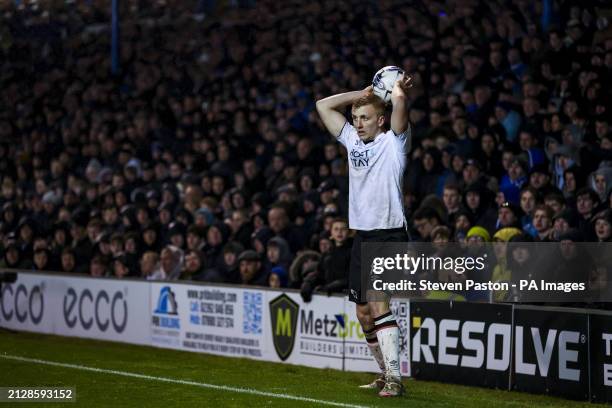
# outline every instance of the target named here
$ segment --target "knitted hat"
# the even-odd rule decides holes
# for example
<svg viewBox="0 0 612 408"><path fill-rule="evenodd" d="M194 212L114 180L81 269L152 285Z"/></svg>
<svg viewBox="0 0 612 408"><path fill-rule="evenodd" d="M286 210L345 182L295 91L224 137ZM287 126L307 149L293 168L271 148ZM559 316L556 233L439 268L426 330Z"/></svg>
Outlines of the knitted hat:
<svg viewBox="0 0 612 408"><path fill-rule="evenodd" d="M474 226L468 231L467 236L468 240L471 237L476 236L480 237L486 242L490 242L491 238L489 232L484 228L480 226Z"/></svg>

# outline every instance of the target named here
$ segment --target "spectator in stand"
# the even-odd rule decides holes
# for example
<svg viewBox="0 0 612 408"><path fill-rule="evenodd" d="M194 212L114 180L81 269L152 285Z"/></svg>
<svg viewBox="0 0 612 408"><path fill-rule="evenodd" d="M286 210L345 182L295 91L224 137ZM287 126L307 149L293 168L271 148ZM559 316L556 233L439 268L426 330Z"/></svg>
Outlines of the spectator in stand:
<svg viewBox="0 0 612 408"><path fill-rule="evenodd" d="M444 186L443 195L443 200L445 207L447 216L452 216L459 211L461 202L461 196L458 185L448 184Z"/></svg>
<svg viewBox="0 0 612 408"><path fill-rule="evenodd" d="M416 211L413 217L413 222L415 227L422 241L431 241L431 231L437 226L442 224L442 222L438 213L438 212L429 207L424 207Z"/></svg>
<svg viewBox="0 0 612 408"><path fill-rule="evenodd" d="M552 220L553 216L553 212L550 208L545 205L539 205L535 207L533 219L533 227L535 231L535 236L532 235L536 243L537 242L547 242L554 241L553 236Z"/></svg>
<svg viewBox="0 0 612 408"><path fill-rule="evenodd" d="M49 252L45 249L38 249L34 251L33 266L33 270L40 271L50 270L49 265Z"/></svg>
<svg viewBox="0 0 612 408"><path fill-rule="evenodd" d="M160 261L156 270L155 269L149 279L162 280L177 280L180 276L184 255L181 249L171 245L167 245L161 252Z"/></svg>
<svg viewBox="0 0 612 408"><path fill-rule="evenodd" d="M31 269L31 260L23 259L19 248L17 244L12 242L7 245L5 249L4 258L2 262L3 267L9 268L22 269Z"/></svg>
<svg viewBox="0 0 612 408"><path fill-rule="evenodd" d="M599 204L599 197L593 190L587 187L585 187L577 191L576 196L576 206L578 214L578 228L584 237L590 241L594 240L595 235L593 225L593 217Z"/></svg>
<svg viewBox="0 0 612 408"><path fill-rule="evenodd" d="M608 209L596 215L594 219L595 232L597 237L598 242L612 242L612 210Z"/></svg>
<svg viewBox="0 0 612 408"><path fill-rule="evenodd" d="M550 185L550 175L545 164L541 163L532 167L529 173L529 181L528 186L534 189L542 195L545 195L553 192L553 191Z"/></svg>
<svg viewBox="0 0 612 408"><path fill-rule="evenodd" d="M134 272L130 270L130 265L125 255L121 255L114 258L113 263L113 276L117 278L124 278L134 274Z"/></svg>
<svg viewBox="0 0 612 408"><path fill-rule="evenodd" d="M523 159L516 157L510 163L507 175L503 176L500 182L500 191L504 193L505 200L517 205L518 205L520 201L519 197L521 188L527 182L527 165Z"/></svg>
<svg viewBox="0 0 612 408"><path fill-rule="evenodd" d="M167 235L168 239L167 243L183 250L185 246L185 235L187 231L186 225L182 222L176 221L169 224L168 233Z"/></svg>
<svg viewBox="0 0 612 408"><path fill-rule="evenodd" d="M249 218L245 209L237 209L232 212L230 224L231 230L231 239L240 243L244 248L250 245L251 236L253 232L253 228L250 222L249 223Z"/></svg>
<svg viewBox="0 0 612 408"><path fill-rule="evenodd" d="M519 280L524 279L528 280L539 278L535 273L540 272L534 266L534 247L528 244L533 243L533 238L527 234L524 233L513 236L509 241L507 259L507 265L511 281L518 286ZM513 300L517 301L521 298L513 299Z"/></svg>
<svg viewBox="0 0 612 408"><path fill-rule="evenodd" d="M605 202L609 194L612 189L612 167L602 167L597 170L590 175L589 179L590 187L596 192L599 197L599 202Z"/></svg>
<svg viewBox="0 0 612 408"><path fill-rule="evenodd" d="M206 267L219 269L223 261L223 248L229 235L229 227L225 224L221 222L215 222L214 224L208 227L206 234L206 245L204 248L205 255L208 261Z"/></svg>
<svg viewBox="0 0 612 408"><path fill-rule="evenodd" d="M206 243L205 240L206 231L205 228L196 225L192 225L187 228L187 235L186 237L187 249L191 251L200 251L204 248Z"/></svg>
<svg viewBox="0 0 612 408"><path fill-rule="evenodd" d="M274 234L285 239L289 245L290 250L294 254L303 247L304 244L302 235L298 227L291 225L286 209L283 206L277 205L272 207L268 213L268 221L271 229Z"/></svg>
<svg viewBox="0 0 612 408"><path fill-rule="evenodd" d="M317 273L318 264L322 255L318 251L305 250L298 254L291 265L289 272L289 287L299 289L302 287L308 276ZM305 301L309 301L307 296L301 295ZM305 291L306 294L312 293L312 291Z"/></svg>
<svg viewBox="0 0 612 408"><path fill-rule="evenodd" d="M146 251L142 256L140 260L140 276L149 280L161 279L161 276L156 275L156 271L159 270L159 257L157 253L152 251Z"/></svg>
<svg viewBox="0 0 612 408"><path fill-rule="evenodd" d="M143 245L143 252L149 251L156 252L160 251L160 240L159 233L160 225L157 223L154 222L146 224L142 229L141 237Z"/></svg>
<svg viewBox="0 0 612 408"><path fill-rule="evenodd" d="M337 218L332 223L331 233L332 247L331 251L323 255L319 265L319 269L322 278L320 286L315 289L329 294L332 293L342 293L348 286L348 281L347 277L350 261L350 256L352 245L352 239L348 235L349 232L347 219Z"/></svg>
<svg viewBox="0 0 612 408"><path fill-rule="evenodd" d="M519 207L509 202L503 202L500 206L498 210L498 216L495 227L496 231L502 228L514 227L521 228L520 219L522 214Z"/></svg>
<svg viewBox="0 0 612 408"><path fill-rule="evenodd" d="M95 256L91 261L89 266L89 270L90 276L95 277L106 277L108 273L108 264L106 260L101 256Z"/></svg>
<svg viewBox="0 0 612 408"><path fill-rule="evenodd" d="M70 232L71 233L72 247L74 251L77 262L77 264L86 263L90 257L92 253L93 248L91 243L87 237L85 227L81 221L73 221Z"/></svg>
<svg viewBox="0 0 612 408"><path fill-rule="evenodd" d="M268 276L268 286L272 288L283 288L287 287L288 281L288 271L282 267L278 266L273 268Z"/></svg>
<svg viewBox="0 0 612 408"><path fill-rule="evenodd" d="M523 230L529 234L534 238L537 234L533 221L534 213L536 208L538 195L537 190L529 186L525 186L520 193L520 207L523 213L523 215L520 220Z"/></svg>
<svg viewBox="0 0 612 408"><path fill-rule="evenodd" d="M227 283L240 283L241 281L238 258L245 248L239 243L234 241L230 241L225 246L223 250L223 263L219 272L221 277L221 281Z"/></svg>
<svg viewBox="0 0 612 408"><path fill-rule="evenodd" d="M239 268L241 280L241 284L245 285L268 286L268 277L265 273L262 267L262 263L260 255L256 252L252 250L247 250L242 252L238 258Z"/></svg>
<svg viewBox="0 0 612 408"><path fill-rule="evenodd" d="M577 217L571 210L567 209L553 217L553 228L552 237L557 241L561 235L565 233L571 229L577 227Z"/></svg>
<svg viewBox="0 0 612 408"><path fill-rule="evenodd" d="M544 204L553 210L554 216L558 215L562 212L566 210L566 202L561 193L548 193L544 198Z"/></svg>
<svg viewBox="0 0 612 408"><path fill-rule="evenodd" d="M69 248L65 248L61 254L61 271L68 273L82 273L86 272L86 268L81 267L79 271L76 265L76 259L73 251Z"/></svg>
<svg viewBox="0 0 612 408"><path fill-rule="evenodd" d="M209 282L220 282L221 280L215 270L215 276L206 273L205 266L203 262L204 258L204 254L202 252L195 250L191 250L185 256L184 264L180 276L180 280L201 280Z"/></svg>
<svg viewBox="0 0 612 408"><path fill-rule="evenodd" d="M494 268L491 278L491 282L511 282L511 272L508 266L508 247L507 242L511 240L514 237L519 235L523 232L517 228L503 228L498 230L493 237L493 249L495 253L497 264ZM507 291L494 291L492 295L494 301L506 301Z"/></svg>
<svg viewBox="0 0 612 408"><path fill-rule="evenodd" d="M264 271L266 274L270 274L274 268L280 268L286 271L288 271L291 259L291 256L288 244L283 238L277 236L270 239L267 244L266 257L264 264Z"/></svg>

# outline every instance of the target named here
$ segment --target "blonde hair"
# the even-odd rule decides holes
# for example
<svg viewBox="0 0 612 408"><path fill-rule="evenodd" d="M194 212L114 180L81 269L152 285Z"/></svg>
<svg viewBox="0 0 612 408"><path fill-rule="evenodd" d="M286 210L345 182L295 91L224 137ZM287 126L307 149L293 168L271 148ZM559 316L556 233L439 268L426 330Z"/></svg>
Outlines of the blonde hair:
<svg viewBox="0 0 612 408"><path fill-rule="evenodd" d="M385 116L385 105L384 101L372 93L370 93L357 99L353 103L352 109L356 109L368 105L372 105L376 112L377 116Z"/></svg>

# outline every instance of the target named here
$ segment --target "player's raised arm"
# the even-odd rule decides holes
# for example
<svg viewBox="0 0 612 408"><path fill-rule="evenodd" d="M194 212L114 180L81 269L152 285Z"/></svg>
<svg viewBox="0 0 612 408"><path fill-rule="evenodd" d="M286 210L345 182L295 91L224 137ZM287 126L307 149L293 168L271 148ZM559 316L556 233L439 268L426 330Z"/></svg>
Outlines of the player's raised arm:
<svg viewBox="0 0 612 408"><path fill-rule="evenodd" d="M364 90L348 92L334 95L317 101L316 104L317 111L323 122L327 130L335 137L339 136L346 121L347 121L342 111L347 106L352 104L357 99L365 95L366 93L371 92L371 86Z"/></svg>
<svg viewBox="0 0 612 408"><path fill-rule="evenodd" d="M396 135L399 135L405 132L409 126L409 119L406 99L407 99L406 90L413 85L411 83L412 78L405 74L402 79L396 81L391 94L392 111L391 118L391 128Z"/></svg>

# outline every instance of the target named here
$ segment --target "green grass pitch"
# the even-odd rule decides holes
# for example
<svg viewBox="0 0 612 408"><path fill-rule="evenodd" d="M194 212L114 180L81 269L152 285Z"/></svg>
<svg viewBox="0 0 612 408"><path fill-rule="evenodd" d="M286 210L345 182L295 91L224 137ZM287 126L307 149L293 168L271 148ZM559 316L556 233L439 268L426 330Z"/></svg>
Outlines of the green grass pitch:
<svg viewBox="0 0 612 408"><path fill-rule="evenodd" d="M336 406L400 407L594 407L598 405L527 394L412 380L406 378L407 395L401 398L379 399L374 391L360 389L356 387L373 379L371 374L351 373L240 359L99 341L26 333L0 332L0 386L76 386L77 403L18 403L16 407L72 407L249 407L289 407ZM14 356L70 365L59 366L4 358ZM98 368L102 371L83 370L76 367ZM282 396L302 397L310 400L288 399ZM232 389L212 388L202 384L216 385ZM179 380L184 382L169 382L159 378ZM142 375L130 378L127 373Z"/></svg>

